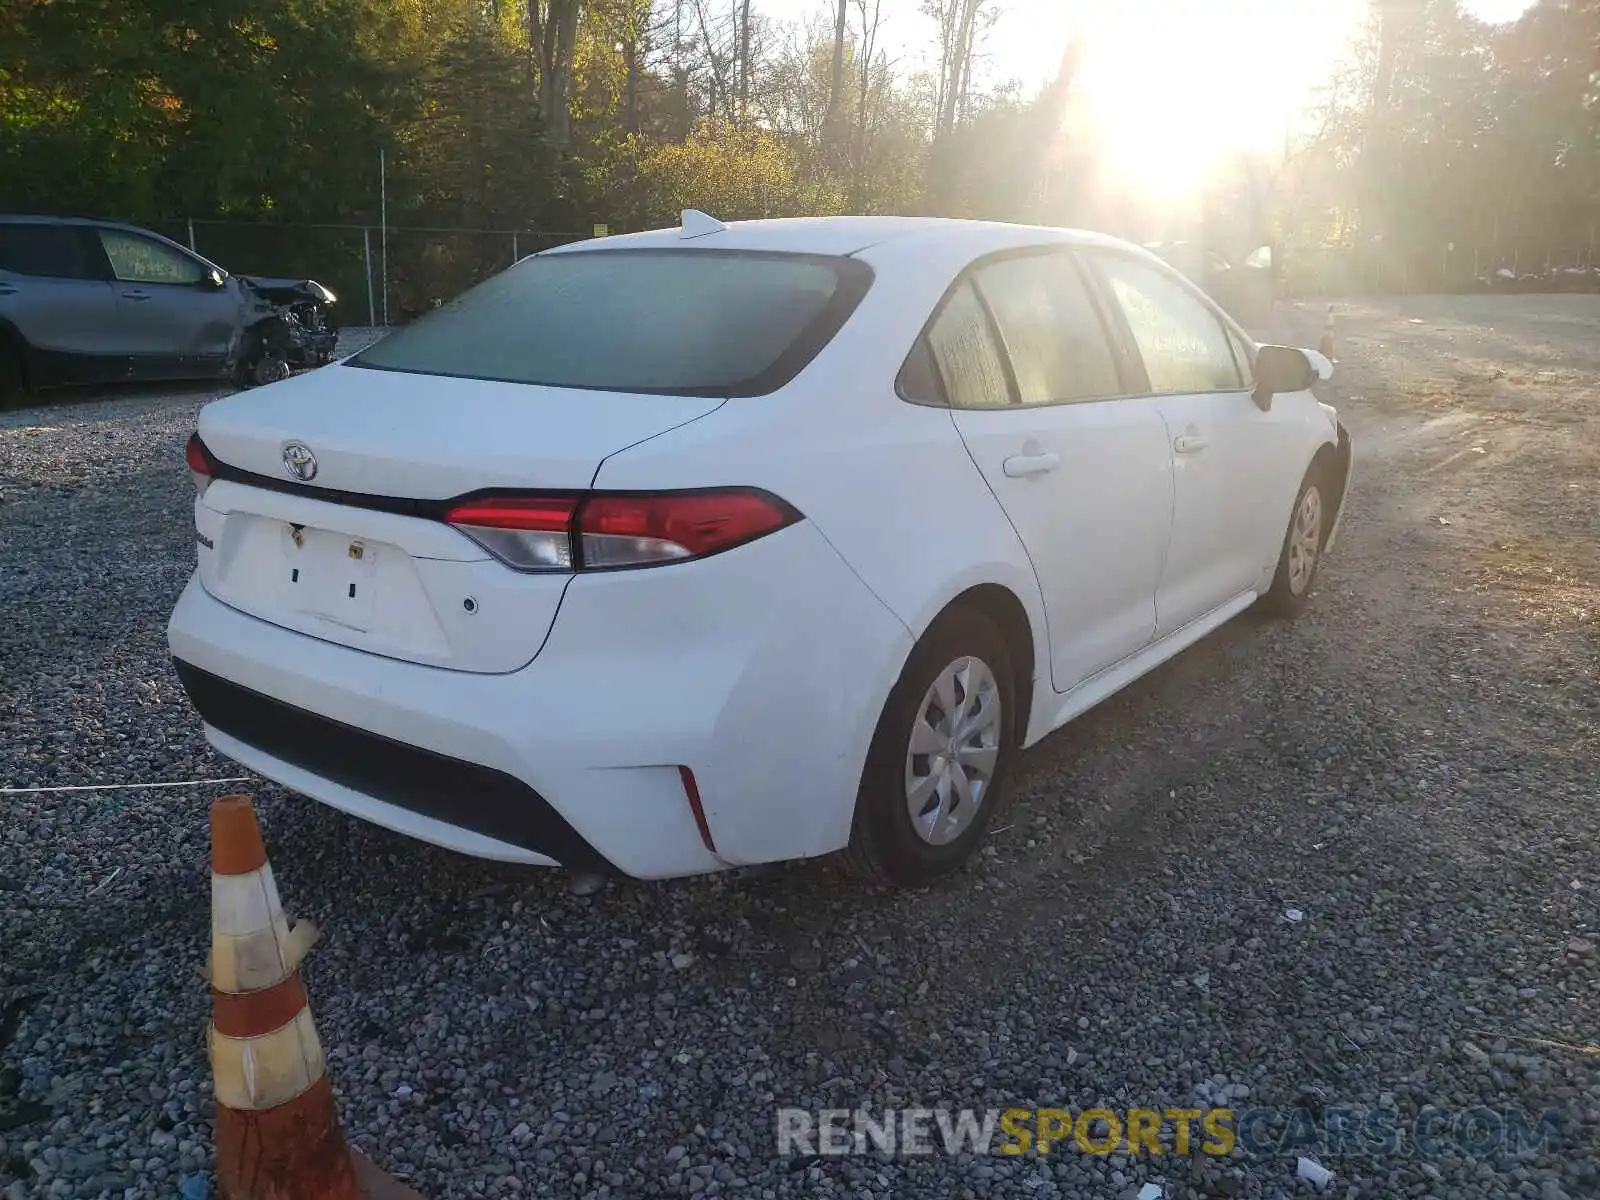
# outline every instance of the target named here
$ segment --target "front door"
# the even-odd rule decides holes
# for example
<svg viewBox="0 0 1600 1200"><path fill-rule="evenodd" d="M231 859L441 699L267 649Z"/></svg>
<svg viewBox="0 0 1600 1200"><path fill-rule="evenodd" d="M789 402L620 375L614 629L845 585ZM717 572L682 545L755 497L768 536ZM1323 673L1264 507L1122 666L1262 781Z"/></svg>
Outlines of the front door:
<svg viewBox="0 0 1600 1200"><path fill-rule="evenodd" d="M1024 544L1042 589L1051 647L1052 681L1063 692L1150 644L1156 627L1155 596L1172 515L1170 460L1163 420L1154 406L1119 398L1123 389L1110 341L1080 269L1069 252L1054 250L999 259L979 266L953 296L930 333L931 349L949 388L953 417L967 448Z"/></svg>
<svg viewBox="0 0 1600 1200"><path fill-rule="evenodd" d="M1175 504L1171 538L1157 596L1157 636L1164 636L1248 592L1258 581L1263 567L1263 532L1270 525L1281 530L1284 514L1262 466L1272 449L1272 419L1257 407L1248 388L1248 364L1240 365L1233 340L1221 319L1189 286L1165 269L1139 259L1110 252L1095 252L1091 256L1144 369L1151 400L1164 420L1172 451Z"/></svg>
<svg viewBox="0 0 1600 1200"><path fill-rule="evenodd" d="M240 325L239 297L233 285L216 286L208 264L160 240L127 230L99 229L99 234L114 275L118 309L117 332L132 360L135 375L149 378L206 375L219 368L228 356Z"/></svg>

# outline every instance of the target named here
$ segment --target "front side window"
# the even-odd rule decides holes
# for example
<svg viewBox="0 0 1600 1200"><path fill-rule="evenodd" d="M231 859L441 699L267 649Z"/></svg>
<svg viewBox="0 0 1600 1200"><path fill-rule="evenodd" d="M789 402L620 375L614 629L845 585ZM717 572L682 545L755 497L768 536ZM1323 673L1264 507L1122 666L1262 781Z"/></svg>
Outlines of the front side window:
<svg viewBox="0 0 1600 1200"><path fill-rule="evenodd" d="M1091 295L1071 257L1065 253L1048 253L1005 259L983 267L976 274L976 283L994 315L1015 373L1021 403L1027 405L1096 399L1114 396L1122 390L1112 352Z"/></svg>
<svg viewBox="0 0 1600 1200"><path fill-rule="evenodd" d="M680 395L729 396L764 394L782 386L805 366L841 328L871 284L871 269L853 259L792 254L685 249L576 251L535 256L490 279L349 360L356 367L569 388Z"/></svg>
<svg viewBox="0 0 1600 1200"><path fill-rule="evenodd" d="M0 223L0 270L26 276L80 280L99 280L104 278L104 267L95 254L93 244L80 227L65 225L44 225L20 223Z"/></svg>
<svg viewBox="0 0 1600 1200"><path fill-rule="evenodd" d="M192 285L200 282L207 274L207 269L201 262L155 240L123 230L104 229L97 231L117 281L128 283Z"/></svg>
<svg viewBox="0 0 1600 1200"><path fill-rule="evenodd" d="M1148 264L1115 255L1100 255L1097 262L1115 301L1120 306L1147 373L1152 394L1179 394L1242 389L1243 381L1226 328L1210 309L1183 286Z"/></svg>
<svg viewBox="0 0 1600 1200"><path fill-rule="evenodd" d="M1011 395L1001 349L995 342L991 323L971 283L963 282L951 296L927 333L927 344L942 383L947 401L952 407L974 409L1007 407L1011 402Z"/></svg>

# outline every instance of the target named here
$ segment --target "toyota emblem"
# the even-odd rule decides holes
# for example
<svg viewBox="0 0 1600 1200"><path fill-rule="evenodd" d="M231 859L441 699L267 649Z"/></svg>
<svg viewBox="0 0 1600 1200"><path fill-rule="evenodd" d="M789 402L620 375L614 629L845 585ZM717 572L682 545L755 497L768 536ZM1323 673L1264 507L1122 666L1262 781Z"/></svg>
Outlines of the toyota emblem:
<svg viewBox="0 0 1600 1200"><path fill-rule="evenodd" d="M283 464L289 475L303 482L308 482L314 478L318 468L317 459L309 447L299 441L292 441L284 445L282 453Z"/></svg>

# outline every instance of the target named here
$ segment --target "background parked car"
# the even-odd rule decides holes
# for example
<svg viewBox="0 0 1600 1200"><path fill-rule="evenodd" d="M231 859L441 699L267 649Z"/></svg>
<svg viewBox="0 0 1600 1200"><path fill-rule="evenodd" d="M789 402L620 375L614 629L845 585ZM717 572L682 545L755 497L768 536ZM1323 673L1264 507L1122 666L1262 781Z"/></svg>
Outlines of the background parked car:
<svg viewBox="0 0 1600 1200"><path fill-rule="evenodd" d="M325 310L335 297L314 281L235 276L184 247L138 227L85 219L0 216L0 402L24 391L60 385L135 380L234 378L245 384L270 382L297 366L320 366L332 357L337 333Z"/></svg>

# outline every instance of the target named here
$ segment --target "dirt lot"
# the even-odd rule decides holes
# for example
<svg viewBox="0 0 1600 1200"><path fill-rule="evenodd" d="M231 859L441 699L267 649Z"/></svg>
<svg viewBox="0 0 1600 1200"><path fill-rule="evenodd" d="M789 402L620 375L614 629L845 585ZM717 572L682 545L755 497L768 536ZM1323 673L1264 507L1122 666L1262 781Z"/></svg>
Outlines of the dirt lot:
<svg viewBox="0 0 1600 1200"><path fill-rule="evenodd" d="M864 893L822 864L571 897L559 876L478 864L383 833L264 785L257 790L285 901L327 927L309 967L311 994L350 1138L429 1195L1130 1196L1151 1179L1170 1197L1295 1195L1295 1153L1106 1158L1062 1147L1048 1157L774 1158L778 1107L1263 1107L1272 1132L1343 1107L1388 1113L1406 1131L1426 1107L1553 1113L1561 1139L1519 1156L1503 1145L1401 1145L1398 1155L1311 1150L1336 1175L1327 1195L1584 1196L1600 1193L1595 1131L1600 1124L1600 686L1600 297L1525 296L1340 303L1335 395L1355 438L1358 477L1344 531L1311 611L1292 627L1242 618L1028 754L990 851L957 881L923 894ZM11 1195L168 1196L206 1171L211 1110L204 1052L207 895L203 793L88 793L0 796L0 983L23 1001L0 1009L0 1187ZM72 403L0 418L0 787L234 774L204 748L166 661L161 624L193 561L181 447L204 393ZM1300 345L1316 340L1322 310L1309 304L1283 316Z"/></svg>

